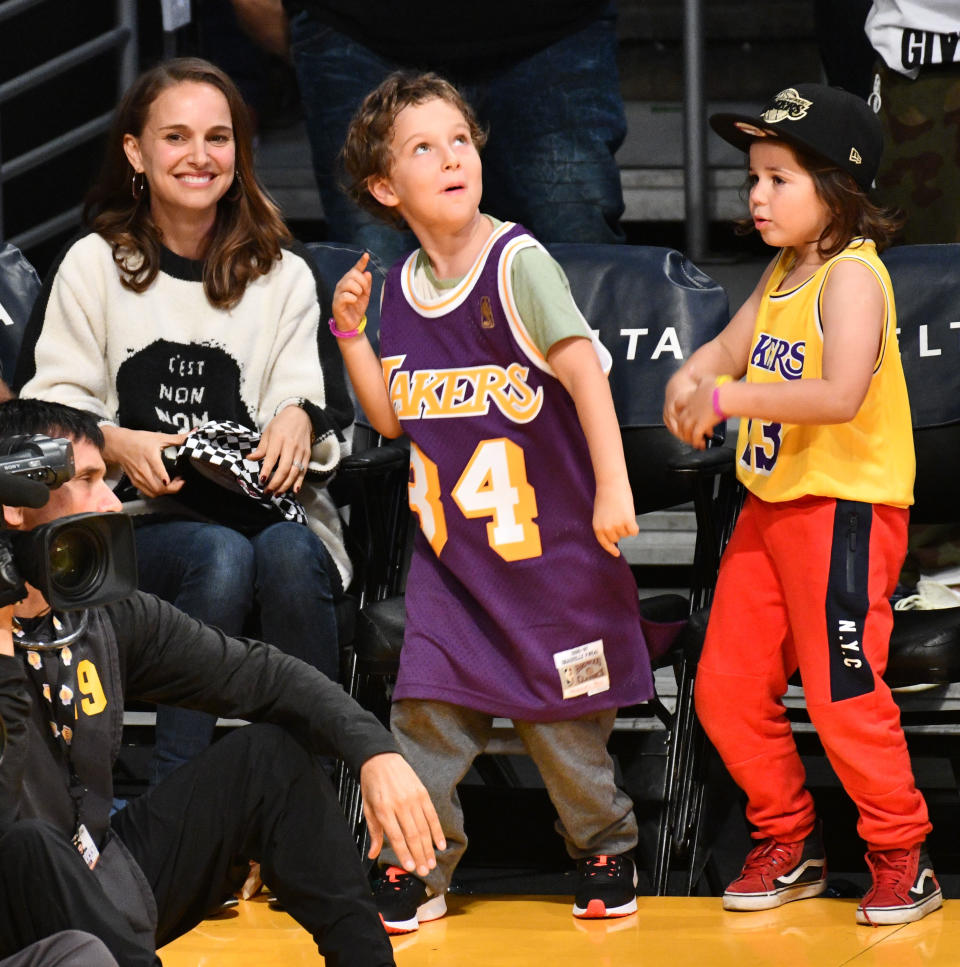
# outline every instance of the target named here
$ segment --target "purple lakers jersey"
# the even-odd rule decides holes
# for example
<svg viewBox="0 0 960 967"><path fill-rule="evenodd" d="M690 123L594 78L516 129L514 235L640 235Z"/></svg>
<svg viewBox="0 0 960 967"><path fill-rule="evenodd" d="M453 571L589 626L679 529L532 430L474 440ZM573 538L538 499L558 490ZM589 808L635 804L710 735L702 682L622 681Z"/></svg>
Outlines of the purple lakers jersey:
<svg viewBox="0 0 960 967"><path fill-rule="evenodd" d="M635 582L625 561L604 552L591 529L595 484L587 447L572 400L525 331L511 294L511 260L521 248L538 244L518 226L507 222L496 229L470 271L457 286L425 301L413 286L417 252L392 268L385 285L382 308L381 360L388 392L402 426L411 439L409 498L420 524L406 590L406 635L394 698L434 699L520 720L543 721L566 719L646 700L652 693L650 665L639 622Z"/></svg>

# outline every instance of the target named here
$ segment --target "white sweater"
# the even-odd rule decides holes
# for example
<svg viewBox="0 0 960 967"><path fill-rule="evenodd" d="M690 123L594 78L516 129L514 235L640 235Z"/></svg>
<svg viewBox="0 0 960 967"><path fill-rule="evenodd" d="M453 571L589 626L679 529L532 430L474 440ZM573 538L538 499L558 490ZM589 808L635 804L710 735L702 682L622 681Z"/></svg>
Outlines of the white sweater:
<svg viewBox="0 0 960 967"><path fill-rule="evenodd" d="M341 458L341 445L334 427L346 421L327 416L327 389L318 349L319 302L315 278L305 255L288 249L270 271L249 284L240 302L230 310L217 309L205 298L199 264L164 250L157 278L145 292L138 294L122 286L110 245L94 232L77 240L67 251L33 313L22 351L28 354L33 343L34 374L22 388L21 395L69 404L125 427L179 434L212 419L231 420L261 431L285 403L302 396L325 412L311 414L318 437L311 456L311 468L332 473ZM351 574L336 511L325 489L306 483L300 495L314 529L329 548L346 585ZM338 399L341 414L349 405ZM333 363L341 374L339 353Z"/></svg>

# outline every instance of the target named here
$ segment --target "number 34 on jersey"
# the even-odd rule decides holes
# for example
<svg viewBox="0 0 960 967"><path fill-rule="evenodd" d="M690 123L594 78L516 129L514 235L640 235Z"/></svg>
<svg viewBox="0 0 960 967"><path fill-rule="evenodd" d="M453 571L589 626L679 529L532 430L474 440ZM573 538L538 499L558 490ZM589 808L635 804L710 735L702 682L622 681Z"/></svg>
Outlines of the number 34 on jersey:
<svg viewBox="0 0 960 967"><path fill-rule="evenodd" d="M542 553L539 528L534 521L538 514L535 493L527 478L523 449L506 437L480 441L450 494L463 516L467 518L490 518L486 528L487 541L494 552L509 562L539 557ZM421 528L435 554L439 556L447 540L447 521L441 498L438 468L415 444L411 444L409 499L410 507L418 516Z"/></svg>

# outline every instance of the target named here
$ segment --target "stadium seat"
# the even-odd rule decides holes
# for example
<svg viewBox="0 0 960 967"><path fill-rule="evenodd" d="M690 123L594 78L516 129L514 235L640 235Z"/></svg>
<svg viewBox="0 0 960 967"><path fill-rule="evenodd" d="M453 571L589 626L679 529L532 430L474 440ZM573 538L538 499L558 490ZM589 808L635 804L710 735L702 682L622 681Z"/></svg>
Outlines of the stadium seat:
<svg viewBox="0 0 960 967"><path fill-rule="evenodd" d="M12 379L25 327L35 300L41 288L41 282L35 270L19 249L9 243L0 242L0 375L8 384Z"/></svg>
<svg viewBox="0 0 960 967"><path fill-rule="evenodd" d="M960 530L960 503L957 498L957 471L960 466L960 277L960 244L896 246L882 256L892 279L897 307L900 349L909 392L917 465L914 506L911 510L911 524L957 524ZM925 684L937 684L943 694L951 683L960 682L960 608L935 611L896 610L890 657L885 679L893 688ZM924 706L931 711L947 697L930 692L900 698L904 711Z"/></svg>

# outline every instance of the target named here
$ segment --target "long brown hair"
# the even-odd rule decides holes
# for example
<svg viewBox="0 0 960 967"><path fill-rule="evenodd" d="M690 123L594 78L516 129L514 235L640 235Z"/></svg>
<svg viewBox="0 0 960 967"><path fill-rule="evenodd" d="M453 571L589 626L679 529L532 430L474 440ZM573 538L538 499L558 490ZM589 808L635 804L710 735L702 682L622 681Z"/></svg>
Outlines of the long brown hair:
<svg viewBox="0 0 960 967"><path fill-rule="evenodd" d="M817 195L829 212L830 220L817 240L818 255L825 260L841 252L853 239L863 237L874 241L878 252L889 246L904 224L904 219L898 210L882 207L872 200L857 184L852 176L818 154L781 139L776 142L789 148L802 168L810 175ZM749 217L736 221L735 229L738 234L748 234L755 229L753 219Z"/></svg>
<svg viewBox="0 0 960 967"><path fill-rule="evenodd" d="M123 149L124 135L142 136L150 107L162 91L185 82L208 84L221 92L229 105L236 149L234 184L219 202L212 236L203 261L203 286L210 303L219 308L231 308L239 302L249 282L266 273L281 256L281 244L292 239L279 211L256 180L253 160L252 135L248 111L233 81L215 65L198 58L179 58L161 63L141 75L126 92L114 115L101 172L85 201L84 220L111 245L123 285L138 293L146 290L155 280L160 267L161 235L150 211L148 182L139 193L133 190L134 170Z"/></svg>

